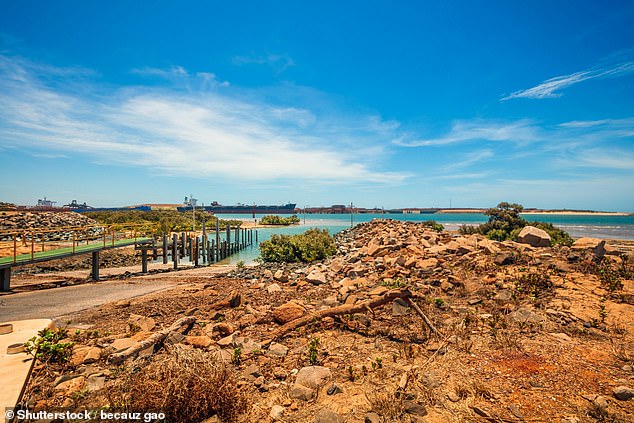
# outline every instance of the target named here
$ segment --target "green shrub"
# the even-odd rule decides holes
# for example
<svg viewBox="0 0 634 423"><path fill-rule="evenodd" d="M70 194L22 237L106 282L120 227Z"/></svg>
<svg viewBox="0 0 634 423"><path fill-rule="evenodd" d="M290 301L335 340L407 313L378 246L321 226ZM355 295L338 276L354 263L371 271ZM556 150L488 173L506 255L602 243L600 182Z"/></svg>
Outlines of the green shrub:
<svg viewBox="0 0 634 423"><path fill-rule="evenodd" d="M295 215L288 217L283 217L276 215L264 215L260 220L260 224L265 225L275 225L286 226L299 223L300 219Z"/></svg>
<svg viewBox="0 0 634 423"><path fill-rule="evenodd" d="M422 225L428 227L437 232L440 232L444 230L444 226L434 220L428 220L430 221L425 221L421 222Z"/></svg>
<svg viewBox="0 0 634 423"><path fill-rule="evenodd" d="M70 342L62 343L60 341L68 336L67 330L61 328L54 331L50 329L46 328L38 332L38 335L28 340L24 345L27 352L33 355L38 359L44 362L65 363L71 358L73 349L75 342Z"/></svg>
<svg viewBox="0 0 634 423"><path fill-rule="evenodd" d="M265 262L310 262L323 259L335 253L336 247L333 237L329 234L327 230L314 229L310 229L303 234L295 235L284 235L274 234L269 241L263 241L260 245L261 260Z"/></svg>
<svg viewBox="0 0 634 423"><path fill-rule="evenodd" d="M498 241L511 240L517 241L519 234L524 227L528 225L536 227L545 231L550 235L552 244L572 245L573 240L568 233L554 226L553 224L544 222L528 222L519 215L523 210L523 206L515 203L511 204L506 202L502 202L497 205L497 207L488 209L484 214L489 216L488 222L477 226L463 225L458 230L461 235L480 234L485 235L487 238Z"/></svg>

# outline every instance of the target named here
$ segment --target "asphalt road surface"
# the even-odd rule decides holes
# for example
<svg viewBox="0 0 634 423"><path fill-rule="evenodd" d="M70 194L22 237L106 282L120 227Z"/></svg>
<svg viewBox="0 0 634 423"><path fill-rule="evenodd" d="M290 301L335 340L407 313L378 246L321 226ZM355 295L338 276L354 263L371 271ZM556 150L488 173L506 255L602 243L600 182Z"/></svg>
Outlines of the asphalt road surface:
<svg viewBox="0 0 634 423"><path fill-rule="evenodd" d="M104 281L92 283L4 295L0 296L0 322L29 319L46 318L51 319L111 302L135 297L170 288L182 283L182 276L199 276L225 272L229 269L225 266L207 267L157 275L134 277L123 280Z"/></svg>

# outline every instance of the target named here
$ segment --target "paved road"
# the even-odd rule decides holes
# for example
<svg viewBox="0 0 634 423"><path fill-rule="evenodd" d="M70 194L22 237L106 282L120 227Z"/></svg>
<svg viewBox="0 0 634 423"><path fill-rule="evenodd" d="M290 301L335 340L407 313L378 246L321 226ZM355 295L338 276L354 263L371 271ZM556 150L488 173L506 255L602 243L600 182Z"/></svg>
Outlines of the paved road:
<svg viewBox="0 0 634 423"><path fill-rule="evenodd" d="M93 283L5 295L0 296L0 322L28 319L45 318L51 319L114 301L130 298L173 287L181 283L184 276L197 276L202 277L216 273L225 272L229 269L225 266L207 267L155 275L135 277L126 280L106 281Z"/></svg>

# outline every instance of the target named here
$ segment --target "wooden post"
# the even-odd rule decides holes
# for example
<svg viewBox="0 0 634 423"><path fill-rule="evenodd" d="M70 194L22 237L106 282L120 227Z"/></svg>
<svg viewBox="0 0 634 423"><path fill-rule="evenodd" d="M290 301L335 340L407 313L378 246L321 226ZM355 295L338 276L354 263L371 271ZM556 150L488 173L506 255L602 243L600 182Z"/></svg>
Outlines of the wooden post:
<svg viewBox="0 0 634 423"><path fill-rule="evenodd" d="M255 233L255 241L257 245L258 242L258 232L256 228Z"/></svg>
<svg viewBox="0 0 634 423"><path fill-rule="evenodd" d="M203 264L207 264L207 252L206 254L207 248L207 243L208 243L207 239L207 235L203 232L201 243L201 253ZM204 225L204 220L203 222L203 227Z"/></svg>
<svg viewBox="0 0 634 423"><path fill-rule="evenodd" d="M99 281L100 277L99 274L99 251L93 251L92 254L92 268L91 277L93 281Z"/></svg>
<svg viewBox="0 0 634 423"><path fill-rule="evenodd" d="M144 274L148 273L148 251L147 249L142 247L141 253L142 257L142 273Z"/></svg>
<svg viewBox="0 0 634 423"><path fill-rule="evenodd" d="M178 267L178 236L177 234L173 234L172 251L172 257L174 268L175 269L179 268Z"/></svg>
<svg viewBox="0 0 634 423"><path fill-rule="evenodd" d="M185 257L186 253L186 234L187 233L183 232L181 234L181 239L182 243L181 248L181 258Z"/></svg>
<svg viewBox="0 0 634 423"><path fill-rule="evenodd" d="M5 268L0 268L0 292L9 292L10 290L10 285L11 267L3 267Z"/></svg>
<svg viewBox="0 0 634 423"><path fill-rule="evenodd" d="M152 235L153 256L153 260L156 260L158 252L157 251L157 240L156 235Z"/></svg>
<svg viewBox="0 0 634 423"><path fill-rule="evenodd" d="M230 224L227 224L226 231L226 240L228 248L229 249L230 249L231 241L231 229Z"/></svg>
<svg viewBox="0 0 634 423"><path fill-rule="evenodd" d="M31 258L33 261L34 255L34 232L31 232Z"/></svg>
<svg viewBox="0 0 634 423"><path fill-rule="evenodd" d="M163 247L162 245L163 260L163 264L167 264L168 262L168 238L166 234L164 233L163 233L162 237L162 241Z"/></svg>
<svg viewBox="0 0 634 423"><path fill-rule="evenodd" d="M75 253L75 239L76 239L75 235L75 231L73 229L72 236L72 244L73 242L72 248L72 252Z"/></svg>
<svg viewBox="0 0 634 423"><path fill-rule="evenodd" d="M211 241L211 247L209 251L209 263L215 262L216 260L216 248L215 241L213 238Z"/></svg>
<svg viewBox="0 0 634 423"><path fill-rule="evenodd" d="M219 220L220 219L216 218L216 226L215 251L215 257L214 262L218 262L219 260L220 239L219 228Z"/></svg>
<svg viewBox="0 0 634 423"><path fill-rule="evenodd" d="M206 252L207 248L207 243L206 224L206 220L204 216L204 207L203 210L202 226L201 247L201 253L203 261L203 265L207 263L207 256Z"/></svg>
<svg viewBox="0 0 634 423"><path fill-rule="evenodd" d="M199 266L199 239L196 235L195 242L193 245L194 253L194 266L197 267Z"/></svg>

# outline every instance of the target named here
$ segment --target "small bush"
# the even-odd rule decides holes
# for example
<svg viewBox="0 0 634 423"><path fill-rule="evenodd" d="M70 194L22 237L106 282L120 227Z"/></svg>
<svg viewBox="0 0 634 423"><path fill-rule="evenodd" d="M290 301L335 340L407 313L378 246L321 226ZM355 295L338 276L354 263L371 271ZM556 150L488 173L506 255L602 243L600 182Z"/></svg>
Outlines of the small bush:
<svg viewBox="0 0 634 423"><path fill-rule="evenodd" d="M314 366L318 364L318 354L319 338L313 338L310 342L308 348L308 356L310 365Z"/></svg>
<svg viewBox="0 0 634 423"><path fill-rule="evenodd" d="M554 285L547 274L534 272L529 272L531 273L523 274L516 279L516 287L518 292L530 296L528 297L538 298L551 290Z"/></svg>
<svg viewBox="0 0 634 423"><path fill-rule="evenodd" d="M489 221L478 226L462 225L458 230L461 235L481 234L490 239L498 241L511 240L517 241L519 233L525 226L530 225L546 231L550 235L552 244L572 245L573 240L568 233L554 226L553 224L544 222L528 222L519 215L523 210L523 206L516 204L510 204L506 202L501 202L494 208L488 209L484 214L489 216Z"/></svg>
<svg viewBox="0 0 634 423"><path fill-rule="evenodd" d="M264 215L260 220L260 224L265 225L275 225L286 226L299 223L300 219L295 215L288 217L281 217L277 215Z"/></svg>
<svg viewBox="0 0 634 423"><path fill-rule="evenodd" d="M269 241L264 241L260 244L261 260L265 262L310 262L323 259L335 253L336 247L333 237L329 234L327 230L311 229L302 234L289 236L285 235L274 234Z"/></svg>
<svg viewBox="0 0 634 423"><path fill-rule="evenodd" d="M73 348L75 344L74 342L68 342L62 343L60 341L68 336L67 330L60 328L54 331L46 328L38 332L38 335L28 340L24 345L27 352L33 355L38 359L44 362L61 363L68 362L72 355Z"/></svg>
<svg viewBox="0 0 634 423"><path fill-rule="evenodd" d="M421 222L422 225L428 227L437 232L441 232L444 230L444 226L434 220L428 220L430 221L425 221Z"/></svg>

